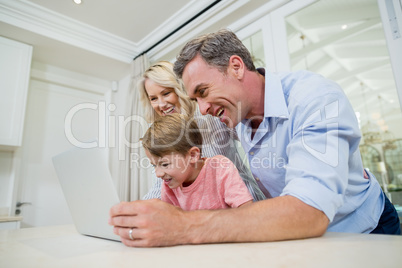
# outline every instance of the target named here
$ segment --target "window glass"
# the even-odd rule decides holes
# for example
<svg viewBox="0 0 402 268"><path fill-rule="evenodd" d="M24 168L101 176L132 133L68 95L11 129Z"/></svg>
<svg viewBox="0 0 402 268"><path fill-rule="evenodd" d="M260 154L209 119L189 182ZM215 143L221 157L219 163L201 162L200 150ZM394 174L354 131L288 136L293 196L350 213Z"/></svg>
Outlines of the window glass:
<svg viewBox="0 0 402 268"><path fill-rule="evenodd" d="M340 84L353 106L362 132L361 149L363 164L373 172L385 191L402 191L402 116L385 37L377 2L376 0L320 0L286 17L286 24L289 54L292 70L309 70L320 74Z"/></svg>

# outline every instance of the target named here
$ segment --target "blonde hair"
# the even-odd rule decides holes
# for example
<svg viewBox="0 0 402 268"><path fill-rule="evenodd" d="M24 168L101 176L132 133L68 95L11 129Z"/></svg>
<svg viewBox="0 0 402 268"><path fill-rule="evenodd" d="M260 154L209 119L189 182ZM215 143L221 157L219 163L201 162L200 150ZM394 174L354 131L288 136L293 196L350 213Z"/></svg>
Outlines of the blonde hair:
<svg viewBox="0 0 402 268"><path fill-rule="evenodd" d="M146 79L150 79L155 83L162 87L174 89L174 93L179 97L180 109L182 114L188 117L192 117L195 110L196 103L190 100L184 88L183 82L179 79L178 79L173 71L173 64L167 61L161 61L152 65L147 69L138 83L137 87L139 91L141 102L144 108L145 112L145 117L149 124L162 116L157 114L151 104L145 87L145 83Z"/></svg>
<svg viewBox="0 0 402 268"><path fill-rule="evenodd" d="M184 155L186 155L193 146L198 147L201 155L203 138L200 131L194 119L189 119L188 117L176 113L168 116L157 118L147 131L142 139L142 146L154 156L161 157L173 153L178 153Z"/></svg>

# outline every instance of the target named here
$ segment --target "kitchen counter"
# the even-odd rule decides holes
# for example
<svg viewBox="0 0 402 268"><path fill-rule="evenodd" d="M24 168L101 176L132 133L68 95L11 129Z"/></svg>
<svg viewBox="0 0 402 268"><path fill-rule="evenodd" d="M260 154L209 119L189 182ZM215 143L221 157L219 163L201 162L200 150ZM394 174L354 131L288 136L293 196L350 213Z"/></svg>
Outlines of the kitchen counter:
<svg viewBox="0 0 402 268"><path fill-rule="evenodd" d="M6 222L17 221L21 221L22 219L22 217L20 216L0 216L0 222Z"/></svg>
<svg viewBox="0 0 402 268"><path fill-rule="evenodd" d="M183 267L232 267L334 267L338 268L357 267L402 267L402 236L337 233L326 233L323 237L310 239L261 243L236 243L180 246L160 248L129 248L118 242L85 236L78 234L73 225L53 226L0 231L0 267L125 267L172 267L176 268Z"/></svg>
<svg viewBox="0 0 402 268"><path fill-rule="evenodd" d="M22 221L22 217L20 216L0 216L0 230L19 229L20 227L20 222Z"/></svg>

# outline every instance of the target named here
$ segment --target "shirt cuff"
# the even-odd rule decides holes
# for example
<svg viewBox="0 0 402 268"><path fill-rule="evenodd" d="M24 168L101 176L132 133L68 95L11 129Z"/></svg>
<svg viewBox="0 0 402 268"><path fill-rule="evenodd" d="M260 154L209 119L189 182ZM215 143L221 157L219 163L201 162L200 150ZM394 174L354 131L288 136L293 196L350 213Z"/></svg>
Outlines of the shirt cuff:
<svg viewBox="0 0 402 268"><path fill-rule="evenodd" d="M297 198L303 202L319 210L324 212L330 221L331 223L339 207L343 206L343 195L335 193L334 191L328 188L317 180L304 178L297 178L299 179L294 179L288 183L281 194L281 196L289 195Z"/></svg>

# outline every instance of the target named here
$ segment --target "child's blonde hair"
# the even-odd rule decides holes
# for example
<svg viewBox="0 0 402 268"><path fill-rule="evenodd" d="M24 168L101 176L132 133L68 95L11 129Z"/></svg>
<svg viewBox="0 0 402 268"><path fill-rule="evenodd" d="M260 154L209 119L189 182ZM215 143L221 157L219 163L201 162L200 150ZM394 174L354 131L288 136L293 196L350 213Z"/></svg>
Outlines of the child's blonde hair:
<svg viewBox="0 0 402 268"><path fill-rule="evenodd" d="M168 154L175 153L186 155L191 148L195 146L199 148L201 155L202 143L202 136L197 124L193 119L176 113L174 114L158 118L147 131L142 139L143 147L153 155L158 157L162 157Z"/></svg>

